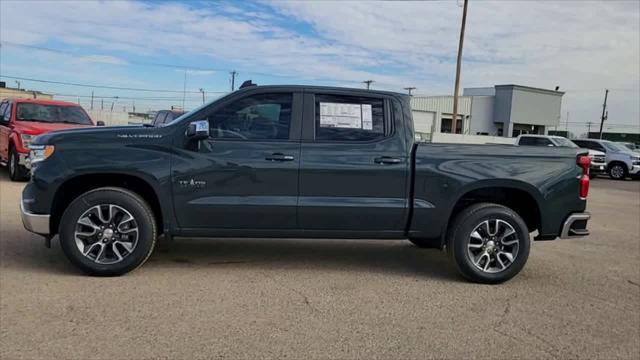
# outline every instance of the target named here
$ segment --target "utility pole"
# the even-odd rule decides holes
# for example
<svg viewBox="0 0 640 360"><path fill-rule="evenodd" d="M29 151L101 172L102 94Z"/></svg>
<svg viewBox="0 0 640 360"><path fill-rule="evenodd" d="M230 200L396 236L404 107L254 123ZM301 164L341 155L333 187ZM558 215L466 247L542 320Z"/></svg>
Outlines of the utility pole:
<svg viewBox="0 0 640 360"><path fill-rule="evenodd" d="M569 117L569 113L567 110L567 114L566 123L565 130L567 133L568 136Z"/></svg>
<svg viewBox="0 0 640 360"><path fill-rule="evenodd" d="M104 98L102 98L101 101L101 111L105 110L104 109Z"/></svg>
<svg viewBox="0 0 640 360"><path fill-rule="evenodd" d="M606 88L605 95L602 112L601 119L599 134L599 139L602 139L603 129L603 125L604 121L608 118L607 106L607 102L608 94L609 90L607 89Z"/></svg>
<svg viewBox="0 0 640 360"><path fill-rule="evenodd" d="M205 101L205 92L203 88L200 88L199 90L202 94L202 102L204 105Z"/></svg>
<svg viewBox="0 0 640 360"><path fill-rule="evenodd" d="M589 135L590 133L592 123L590 120L587 124L588 131L587 132L587 138L588 138L591 136Z"/></svg>
<svg viewBox="0 0 640 360"><path fill-rule="evenodd" d="M408 95L411 96L412 96L412 91L416 89L416 87L405 87L404 89L408 91Z"/></svg>
<svg viewBox="0 0 640 360"><path fill-rule="evenodd" d="M91 98L91 104L90 109L93 110L94 106L94 92L92 89Z"/></svg>
<svg viewBox="0 0 640 360"><path fill-rule="evenodd" d="M135 111L135 100L133 100L132 103L132 110L135 114L136 109Z"/></svg>
<svg viewBox="0 0 640 360"><path fill-rule="evenodd" d="M19 90L21 89L21 85L20 81L16 80L15 81L16 85L17 83L17 89Z"/></svg>
<svg viewBox="0 0 640 360"><path fill-rule="evenodd" d="M231 76L231 91L234 91L235 89L235 78L238 73L234 70L233 70L230 72Z"/></svg>
<svg viewBox="0 0 640 360"><path fill-rule="evenodd" d="M187 73L186 68L184 72L183 90L182 108L183 112L185 107L186 89Z"/></svg>
<svg viewBox="0 0 640 360"><path fill-rule="evenodd" d="M467 14L468 0L464 0L462 21L460 33L458 50L457 59L456 72L454 92L453 107L453 115L452 117L454 129L457 123L458 111L458 101L459 87L461 67L463 45Z"/></svg>
<svg viewBox="0 0 640 360"><path fill-rule="evenodd" d="M370 80L366 80L362 82L366 84L367 91L368 90L370 89L370 85L374 82L376 81Z"/></svg>

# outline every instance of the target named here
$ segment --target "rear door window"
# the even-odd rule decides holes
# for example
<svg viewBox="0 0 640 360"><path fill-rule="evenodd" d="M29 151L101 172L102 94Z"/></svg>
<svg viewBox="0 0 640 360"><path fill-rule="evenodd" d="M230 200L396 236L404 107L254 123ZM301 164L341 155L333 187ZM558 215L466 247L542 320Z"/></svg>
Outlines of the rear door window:
<svg viewBox="0 0 640 360"><path fill-rule="evenodd" d="M383 99L366 97L317 94L315 98L315 139L326 141L370 141L383 138L389 134L391 129L385 116Z"/></svg>

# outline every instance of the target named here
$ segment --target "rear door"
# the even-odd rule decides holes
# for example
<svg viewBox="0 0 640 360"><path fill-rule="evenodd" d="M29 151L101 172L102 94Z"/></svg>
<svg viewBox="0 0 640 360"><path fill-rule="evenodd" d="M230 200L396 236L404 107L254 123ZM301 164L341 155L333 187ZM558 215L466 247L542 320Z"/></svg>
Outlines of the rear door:
<svg viewBox="0 0 640 360"><path fill-rule="evenodd" d="M180 227L186 229L291 230L296 228L296 210L298 191L298 174L300 158L300 129L302 94L289 91L265 92L254 91L249 94L237 96L225 102L212 105L188 121L206 119L210 124L210 138L199 142L195 148L187 146L181 156L176 156L172 169L175 213Z"/></svg>
<svg viewBox="0 0 640 360"><path fill-rule="evenodd" d="M298 221L301 228L315 233L319 236L325 233L341 237L360 236L364 235L376 237L395 235L404 230L408 206L408 177L410 166L410 156L401 124L400 104L391 97L365 92L356 95L352 92L314 91L305 93L303 131L301 149L300 178L300 191L298 213Z"/></svg>

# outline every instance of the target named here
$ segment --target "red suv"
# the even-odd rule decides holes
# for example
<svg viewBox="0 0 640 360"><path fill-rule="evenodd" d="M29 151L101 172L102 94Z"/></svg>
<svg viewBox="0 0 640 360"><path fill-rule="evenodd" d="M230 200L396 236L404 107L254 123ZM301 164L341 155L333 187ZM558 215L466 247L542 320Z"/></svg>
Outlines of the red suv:
<svg viewBox="0 0 640 360"><path fill-rule="evenodd" d="M61 101L13 98L0 101L0 163L9 165L10 178L14 181L25 180L30 176L27 166L28 148L32 140L36 136L49 131L81 127L94 126L93 122L83 108L77 104Z"/></svg>

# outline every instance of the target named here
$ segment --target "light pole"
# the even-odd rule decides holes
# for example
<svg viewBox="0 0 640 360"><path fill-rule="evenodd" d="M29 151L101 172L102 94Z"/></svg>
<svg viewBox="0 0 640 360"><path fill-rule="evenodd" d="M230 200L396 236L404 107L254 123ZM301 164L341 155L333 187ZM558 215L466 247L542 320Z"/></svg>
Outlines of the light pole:
<svg viewBox="0 0 640 360"><path fill-rule="evenodd" d="M202 94L202 102L204 105L205 101L205 93L203 88L200 88L199 90Z"/></svg>

